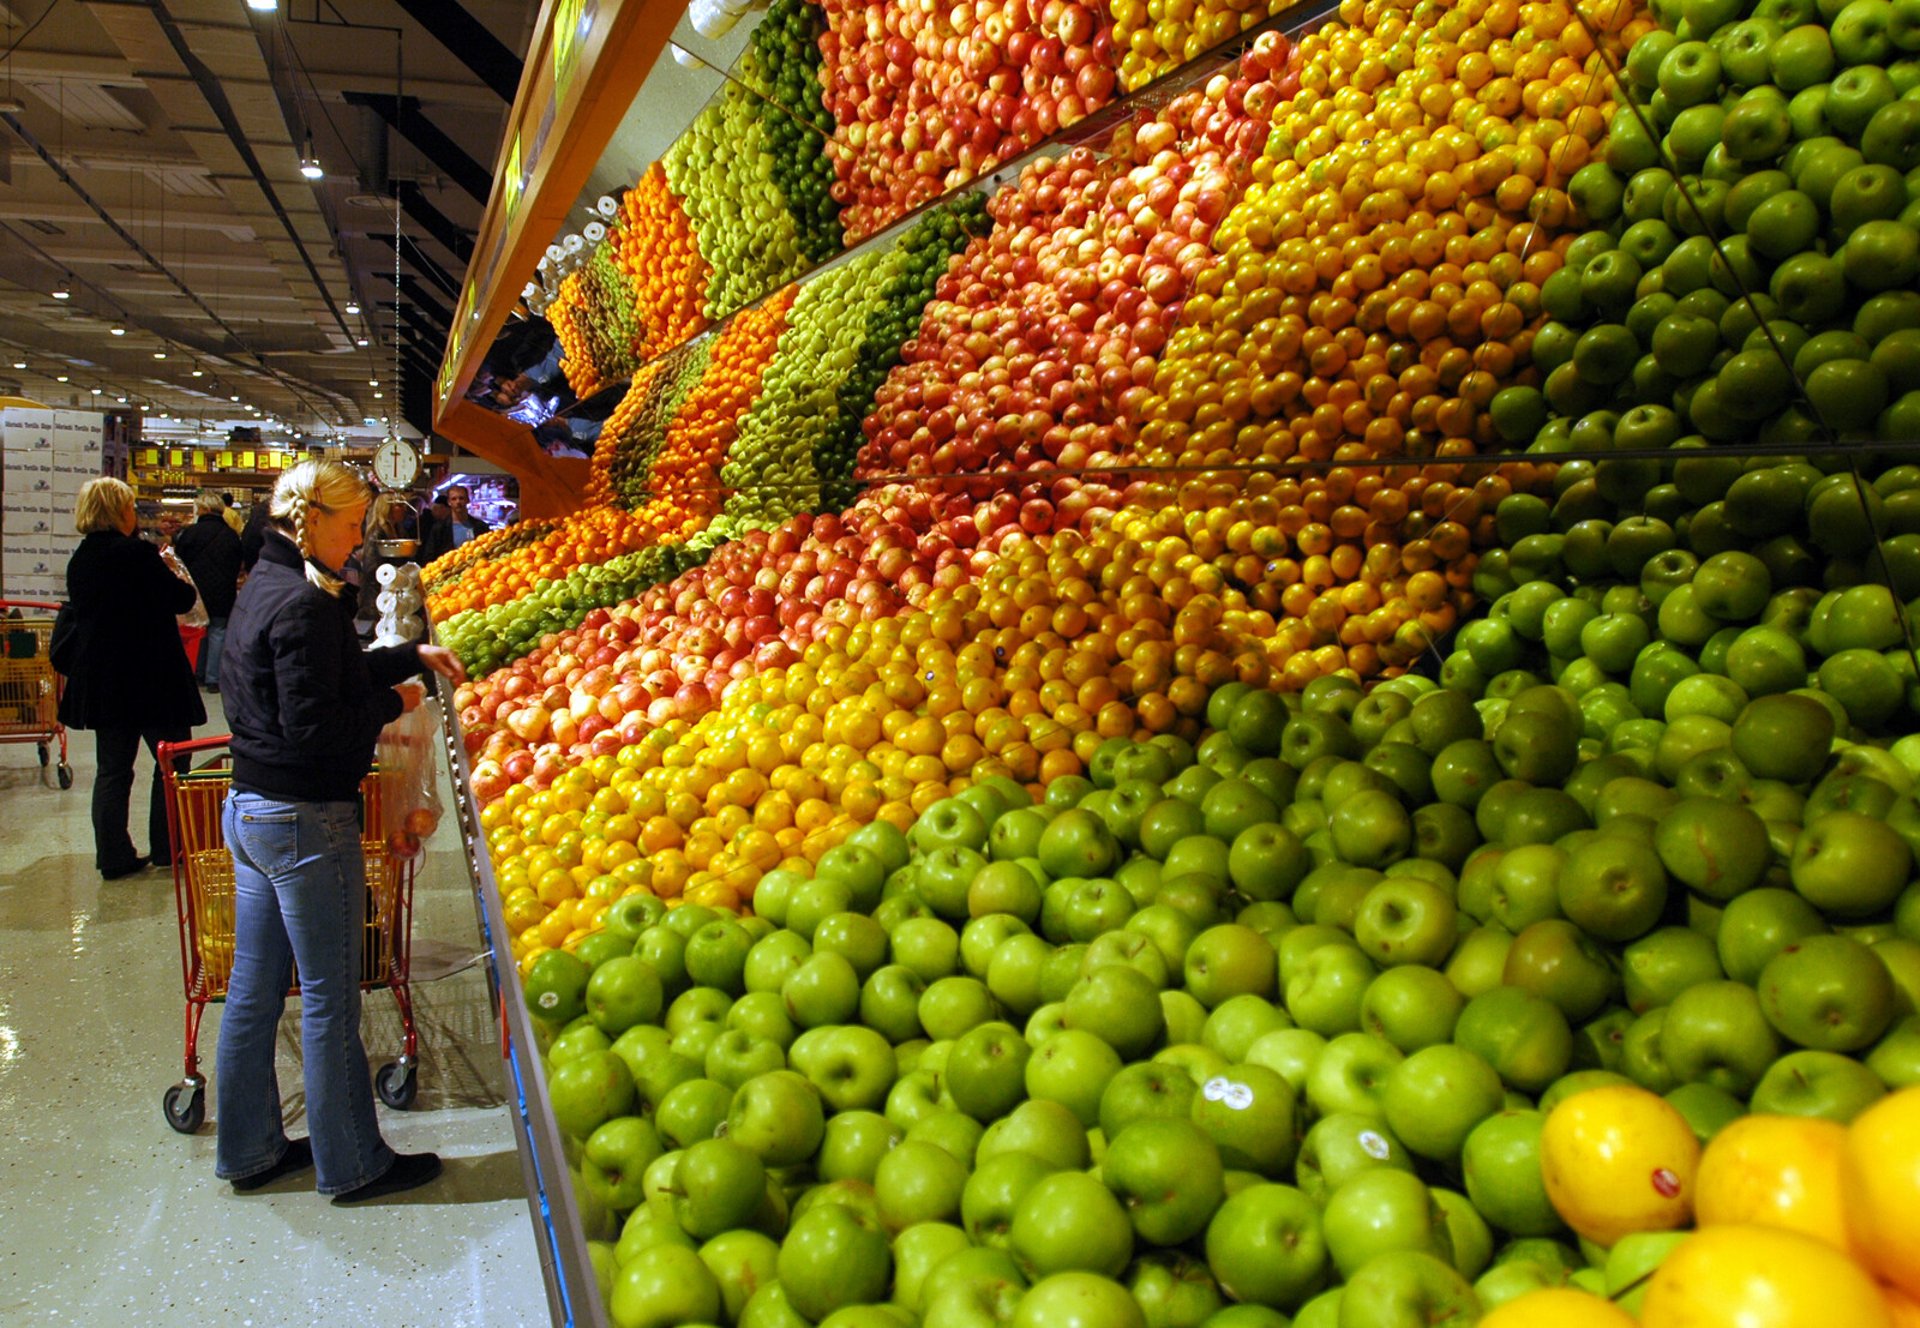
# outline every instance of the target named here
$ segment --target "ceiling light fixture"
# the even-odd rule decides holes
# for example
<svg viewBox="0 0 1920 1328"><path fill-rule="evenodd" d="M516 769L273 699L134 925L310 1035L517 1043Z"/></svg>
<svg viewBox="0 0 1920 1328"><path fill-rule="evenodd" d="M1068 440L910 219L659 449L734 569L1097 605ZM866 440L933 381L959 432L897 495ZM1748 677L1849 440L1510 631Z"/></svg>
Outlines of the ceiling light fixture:
<svg viewBox="0 0 1920 1328"><path fill-rule="evenodd" d="M347 315L352 316L361 314L361 306L355 301L349 300L344 307L344 311Z"/></svg>
<svg viewBox="0 0 1920 1328"><path fill-rule="evenodd" d="M247 7L253 11L263 13L271 13L277 11L277 0L247 0Z"/></svg>
<svg viewBox="0 0 1920 1328"><path fill-rule="evenodd" d="M55 287L51 293L54 300L64 301L71 298L71 291L66 281L62 280Z"/></svg>
<svg viewBox="0 0 1920 1328"><path fill-rule="evenodd" d="M365 347L369 345L369 339L364 337L356 338L356 345L360 347Z"/></svg>
<svg viewBox="0 0 1920 1328"><path fill-rule="evenodd" d="M163 350L157 350L153 352L153 358L157 360L164 360L168 358L168 353Z"/></svg>
<svg viewBox="0 0 1920 1328"><path fill-rule="evenodd" d="M110 328L110 335L117 337L124 337L126 334L126 329L122 326L116 325Z"/></svg>
<svg viewBox="0 0 1920 1328"><path fill-rule="evenodd" d="M13 361L12 367L17 370L23 370L27 368L27 361L23 359Z"/></svg>
<svg viewBox="0 0 1920 1328"><path fill-rule="evenodd" d="M191 372L191 376L196 377L200 377L204 376L204 371L198 368L194 368Z"/></svg>
<svg viewBox="0 0 1920 1328"><path fill-rule="evenodd" d="M234 402L239 402L241 398L237 395L230 395L230 400Z"/></svg>
<svg viewBox="0 0 1920 1328"><path fill-rule="evenodd" d="M311 134L309 134L306 143L306 148L300 160L299 171L302 177L310 181L317 181L324 177L324 169L314 152Z"/></svg>
<svg viewBox="0 0 1920 1328"><path fill-rule="evenodd" d="M56 381L59 382L64 383L69 381L69 376L65 374L56 375Z"/></svg>

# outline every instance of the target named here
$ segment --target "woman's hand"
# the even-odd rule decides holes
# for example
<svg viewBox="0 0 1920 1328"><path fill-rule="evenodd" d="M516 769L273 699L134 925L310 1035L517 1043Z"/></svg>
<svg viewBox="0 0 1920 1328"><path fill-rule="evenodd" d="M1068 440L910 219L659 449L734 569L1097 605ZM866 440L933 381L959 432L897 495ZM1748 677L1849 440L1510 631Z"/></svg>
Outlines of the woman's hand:
<svg viewBox="0 0 1920 1328"><path fill-rule="evenodd" d="M420 662L431 671L457 684L465 682L467 678L464 668L456 655L445 647L434 645L422 645L418 650Z"/></svg>
<svg viewBox="0 0 1920 1328"><path fill-rule="evenodd" d="M408 681L396 685L394 689L401 697L403 704L403 714L412 712L422 704L426 694L425 685L417 681Z"/></svg>

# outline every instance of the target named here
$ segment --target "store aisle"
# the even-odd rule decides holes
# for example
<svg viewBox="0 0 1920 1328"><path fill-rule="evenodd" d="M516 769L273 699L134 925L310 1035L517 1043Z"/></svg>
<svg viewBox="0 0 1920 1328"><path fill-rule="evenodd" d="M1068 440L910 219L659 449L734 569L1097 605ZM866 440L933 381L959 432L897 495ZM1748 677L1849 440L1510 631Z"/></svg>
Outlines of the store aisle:
<svg viewBox="0 0 1920 1328"><path fill-rule="evenodd" d="M241 1197L213 1177L213 1121L192 1137L175 1134L162 1119L161 1092L182 1075L182 996L176 909L170 874L152 870L125 881L103 884L92 871L88 800L93 770L90 734L73 734L74 789L63 793L42 777L31 746L0 746L0 1324L109 1324L182 1317L197 1323L260 1325L530 1325L548 1320L534 1238L505 1100L498 1040L481 972L468 964L478 946L472 903L450 818L429 849L416 901L414 995L422 1048L419 1099L411 1112L381 1111L388 1139L400 1150L436 1149L448 1160L445 1176L427 1188L357 1210L336 1209L311 1191L311 1175ZM365 999L364 1036L375 1067L398 1054L400 1025L391 997L376 991ZM303 1133L297 1001L281 1027L281 1080L292 1131ZM221 1009L212 1006L202 1027L202 1071L210 1077ZM211 721L197 736L225 732L215 697L208 697ZM144 764L132 806L144 810L148 784Z"/></svg>

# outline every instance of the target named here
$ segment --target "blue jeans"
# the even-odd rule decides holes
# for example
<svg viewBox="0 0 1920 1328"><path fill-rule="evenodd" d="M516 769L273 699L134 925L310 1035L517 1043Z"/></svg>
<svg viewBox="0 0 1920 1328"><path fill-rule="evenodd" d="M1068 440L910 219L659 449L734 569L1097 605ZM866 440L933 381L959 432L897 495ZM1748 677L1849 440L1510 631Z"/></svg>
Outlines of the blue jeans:
<svg viewBox="0 0 1920 1328"><path fill-rule="evenodd" d="M223 808L223 829L237 869L234 965L219 1033L216 1064L217 1176L241 1180L274 1167L287 1147L274 1059L277 1027L297 959L300 984L306 1105L318 1192L330 1195L348 1191L383 1175L395 1157L379 1132L366 1057L359 1031L361 962L366 889L358 806L353 802L294 802L236 791Z"/></svg>
<svg viewBox="0 0 1920 1328"><path fill-rule="evenodd" d="M225 617L210 617L198 660L197 681L204 687L217 687L220 655L224 645L229 619Z"/></svg>

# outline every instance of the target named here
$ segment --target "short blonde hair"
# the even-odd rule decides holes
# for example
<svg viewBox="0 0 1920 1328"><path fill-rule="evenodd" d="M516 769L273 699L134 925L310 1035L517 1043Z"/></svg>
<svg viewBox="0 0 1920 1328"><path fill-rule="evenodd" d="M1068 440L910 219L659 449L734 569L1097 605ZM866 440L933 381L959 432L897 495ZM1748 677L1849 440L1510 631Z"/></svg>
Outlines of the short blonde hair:
<svg viewBox="0 0 1920 1328"><path fill-rule="evenodd" d="M135 502L135 493L129 485L115 477L100 477L87 482L78 493L75 512L75 529L83 534L117 529L120 514Z"/></svg>
<svg viewBox="0 0 1920 1328"><path fill-rule="evenodd" d="M195 511L200 514L223 514L227 506L218 492L208 488L199 491L195 499Z"/></svg>
<svg viewBox="0 0 1920 1328"><path fill-rule="evenodd" d="M326 512L341 511L368 500L371 492L365 480L352 468L340 462L328 460L303 460L284 472L276 484L268 506L272 523L295 544L306 561L305 574L309 582L331 595L338 595L344 583L317 565L307 527L308 514L314 507Z"/></svg>

